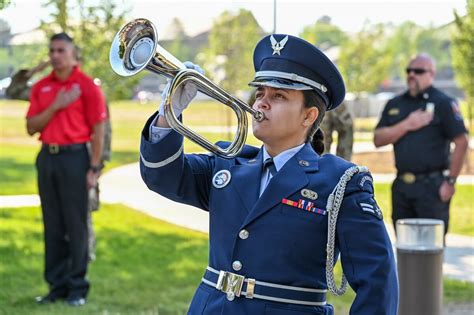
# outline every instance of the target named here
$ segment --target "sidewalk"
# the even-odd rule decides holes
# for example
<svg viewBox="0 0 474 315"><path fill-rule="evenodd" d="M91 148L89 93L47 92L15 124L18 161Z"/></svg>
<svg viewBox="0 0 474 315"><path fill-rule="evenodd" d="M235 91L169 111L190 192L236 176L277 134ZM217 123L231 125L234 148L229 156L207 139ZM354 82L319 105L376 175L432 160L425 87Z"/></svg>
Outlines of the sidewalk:
<svg viewBox="0 0 474 315"><path fill-rule="evenodd" d="M159 219L191 229L207 233L209 228L207 212L187 205L176 203L148 190L140 177L138 162L113 169L101 177L101 198L103 203L120 203ZM447 233L447 247L445 251L445 261L443 267L443 274L450 278L474 282L474 237L458 235ZM18 195L16 196L0 196L0 207L11 207L40 206L38 195ZM380 175L374 174L376 183L391 181L393 176ZM392 225L386 225L393 244L395 240ZM473 184L472 175L464 179Z"/></svg>

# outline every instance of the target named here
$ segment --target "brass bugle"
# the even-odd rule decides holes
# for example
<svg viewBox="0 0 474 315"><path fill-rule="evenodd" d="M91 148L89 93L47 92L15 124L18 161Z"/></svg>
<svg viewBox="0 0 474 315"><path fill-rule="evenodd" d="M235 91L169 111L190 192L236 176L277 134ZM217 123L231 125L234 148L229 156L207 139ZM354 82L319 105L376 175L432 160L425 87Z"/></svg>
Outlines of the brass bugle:
<svg viewBox="0 0 474 315"><path fill-rule="evenodd" d="M169 125L177 132L209 151L221 157L230 159L236 156L242 149L246 142L248 127L248 120L245 112L249 112L258 122L266 118L263 113L254 109L243 101L233 96L215 84L202 74L192 69L187 69L185 65L158 44L158 36L157 31L153 23L146 19L140 18L127 23L116 35L112 43L109 57L111 66L114 72L122 76L132 76L145 69L159 75L162 75L171 80L170 86L164 98L164 114ZM236 133L233 142L226 148L221 148L185 126L178 120L173 111L172 103L173 97L179 87L187 81L193 82L199 91L233 109L237 117L238 124Z"/></svg>

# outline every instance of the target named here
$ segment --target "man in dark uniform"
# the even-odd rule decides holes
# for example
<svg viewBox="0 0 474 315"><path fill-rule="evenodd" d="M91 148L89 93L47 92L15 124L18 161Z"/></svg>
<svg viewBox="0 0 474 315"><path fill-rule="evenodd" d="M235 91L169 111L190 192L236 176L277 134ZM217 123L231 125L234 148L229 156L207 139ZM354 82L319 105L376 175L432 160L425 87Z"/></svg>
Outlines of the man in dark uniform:
<svg viewBox="0 0 474 315"><path fill-rule="evenodd" d="M403 94L396 97L388 102L384 109L380 120L375 130L374 141L376 148L390 143L394 145L395 160L397 171L397 176L392 186L392 217L394 226L399 218L430 218L443 220L445 224L445 235L448 231L449 217L449 205L455 190L456 179L461 170L468 146L467 132L457 102L433 86L435 74L435 64L432 58L422 53L411 60L406 70L408 90ZM450 152L451 143L454 143L454 151Z"/></svg>
<svg viewBox="0 0 474 315"><path fill-rule="evenodd" d="M89 283L86 277L88 261L88 231L87 227L88 205L88 188L96 186L99 173L101 168L100 163L103 144L104 122L107 118L104 96L97 84L77 67L76 50L72 39L64 32L52 36L50 40L49 55L53 71L33 86L30 97L30 106L27 113L27 130L30 135L40 133L41 148L36 161L38 176L38 185L43 215L45 247L45 278L49 285L49 293L35 300L40 304L48 304L60 299L66 299L70 306L84 306L89 288ZM86 145L91 141L91 152L90 156Z"/></svg>
<svg viewBox="0 0 474 315"><path fill-rule="evenodd" d="M252 120L253 134L264 143L260 149L246 145L237 157L227 159L207 154L183 154L183 136L171 129L165 117L163 105L147 122L142 132L140 169L143 180L150 189L170 199L195 206L209 212L210 224L209 264L191 303L188 314L223 314L227 315L254 314L333 314L333 308L326 300L327 290L339 295L345 290L336 288L332 272L339 253L347 280L356 293L350 314L397 314L398 290L393 250L382 218L382 213L374 198L373 179L366 168L359 167L331 154L323 155L322 134L318 129L326 111L336 108L344 99L345 87L339 71L325 55L310 43L289 35L276 34L264 37L257 45L254 52L255 79L249 84L257 88L253 108L264 114L265 120ZM176 88L171 102L175 114L180 116L198 91L191 81Z"/></svg>

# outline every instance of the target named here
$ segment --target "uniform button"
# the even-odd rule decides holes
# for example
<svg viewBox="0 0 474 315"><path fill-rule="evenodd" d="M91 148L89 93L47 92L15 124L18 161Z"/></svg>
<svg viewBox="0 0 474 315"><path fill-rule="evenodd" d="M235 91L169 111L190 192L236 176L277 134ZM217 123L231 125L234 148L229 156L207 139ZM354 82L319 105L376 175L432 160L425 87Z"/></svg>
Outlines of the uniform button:
<svg viewBox="0 0 474 315"><path fill-rule="evenodd" d="M232 263L232 268L236 271L237 271L241 270L242 266L242 263L239 261L237 260Z"/></svg>
<svg viewBox="0 0 474 315"><path fill-rule="evenodd" d="M229 301L233 301L235 298L235 294L232 292L227 292L227 300Z"/></svg>
<svg viewBox="0 0 474 315"><path fill-rule="evenodd" d="M245 239L247 239L249 235L249 232L247 230L243 229L239 232L239 237L244 240Z"/></svg>

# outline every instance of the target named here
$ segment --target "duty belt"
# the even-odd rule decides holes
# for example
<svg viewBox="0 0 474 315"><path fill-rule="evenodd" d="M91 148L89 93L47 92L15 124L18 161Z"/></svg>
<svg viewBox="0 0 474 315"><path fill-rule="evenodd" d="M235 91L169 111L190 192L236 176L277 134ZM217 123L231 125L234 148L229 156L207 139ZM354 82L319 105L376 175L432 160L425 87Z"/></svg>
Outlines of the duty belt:
<svg viewBox="0 0 474 315"><path fill-rule="evenodd" d="M429 178L435 178L438 176L443 175L444 171L438 170L439 171L435 171L426 173L417 173L417 174L409 172L400 173L396 176L400 179L405 183L408 184L413 184L415 181L424 179Z"/></svg>
<svg viewBox="0 0 474 315"><path fill-rule="evenodd" d="M42 149L47 151L48 153L53 154L58 154L62 152L73 151L79 150L85 148L85 144L83 143L78 144L60 145L52 143L53 144L44 144L42 145Z"/></svg>
<svg viewBox="0 0 474 315"><path fill-rule="evenodd" d="M219 271L208 266L204 275L202 282L226 294L229 301L233 300L237 297L244 296L248 299L259 299L285 303L316 306L326 305L326 289L317 289L300 287L277 284L255 280L241 275L225 271Z"/></svg>

